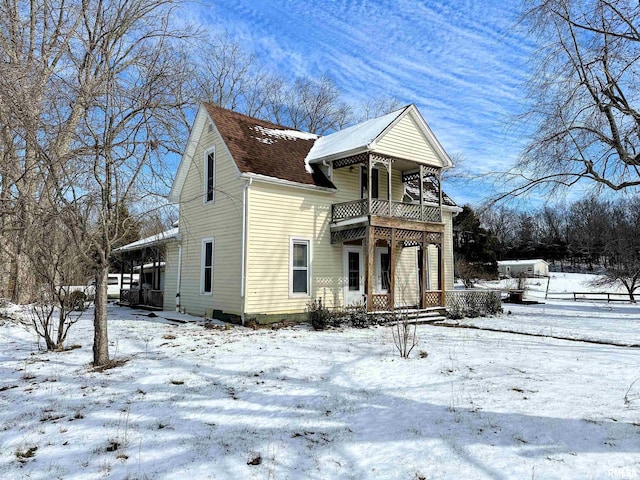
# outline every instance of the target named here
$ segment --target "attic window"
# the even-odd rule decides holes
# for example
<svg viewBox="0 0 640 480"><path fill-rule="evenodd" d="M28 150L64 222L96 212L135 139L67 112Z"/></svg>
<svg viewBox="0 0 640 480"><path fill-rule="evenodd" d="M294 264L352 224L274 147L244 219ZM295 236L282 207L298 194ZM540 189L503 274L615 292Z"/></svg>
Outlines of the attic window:
<svg viewBox="0 0 640 480"><path fill-rule="evenodd" d="M209 123L208 126L208 133L212 133L213 131L213 124Z"/></svg>
<svg viewBox="0 0 640 480"><path fill-rule="evenodd" d="M210 149L205 152L204 157L204 163L203 167L204 175L204 203L214 202L215 196L215 149Z"/></svg>

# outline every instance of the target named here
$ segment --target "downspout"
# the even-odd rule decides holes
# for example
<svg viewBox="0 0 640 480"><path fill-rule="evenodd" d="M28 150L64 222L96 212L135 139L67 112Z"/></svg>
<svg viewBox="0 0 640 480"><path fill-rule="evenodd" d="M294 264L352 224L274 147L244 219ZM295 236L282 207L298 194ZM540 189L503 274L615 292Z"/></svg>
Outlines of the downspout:
<svg viewBox="0 0 640 480"><path fill-rule="evenodd" d="M250 177L244 187L243 198L242 221L242 246L241 269L241 319L243 326L246 320L245 316L246 310L246 274L248 250L247 246L248 232L248 211L249 205L248 192L253 180Z"/></svg>

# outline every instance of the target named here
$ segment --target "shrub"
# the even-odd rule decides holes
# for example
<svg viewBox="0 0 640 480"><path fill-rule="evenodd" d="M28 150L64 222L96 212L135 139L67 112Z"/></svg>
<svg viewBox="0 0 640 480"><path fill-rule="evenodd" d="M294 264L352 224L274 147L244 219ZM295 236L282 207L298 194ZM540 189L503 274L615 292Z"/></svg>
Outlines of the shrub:
<svg viewBox="0 0 640 480"><path fill-rule="evenodd" d="M307 305L307 310L310 322L312 326L315 330L323 330L331 326L332 317L331 313L327 308L323 306L321 299L314 300Z"/></svg>

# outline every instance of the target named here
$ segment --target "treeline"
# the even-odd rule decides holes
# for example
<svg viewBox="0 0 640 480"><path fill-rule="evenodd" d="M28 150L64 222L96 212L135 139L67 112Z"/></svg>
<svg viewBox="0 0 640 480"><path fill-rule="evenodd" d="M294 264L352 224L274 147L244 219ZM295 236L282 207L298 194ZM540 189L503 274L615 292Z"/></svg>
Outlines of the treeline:
<svg viewBox="0 0 640 480"><path fill-rule="evenodd" d="M598 270L623 283L635 284L640 276L640 196L625 196L612 200L595 197L585 198L569 204L548 205L524 212L504 206L495 206L475 211L467 205L454 221L455 255L460 270L473 268L476 276L495 275L496 260L541 258L555 265L557 270Z"/></svg>

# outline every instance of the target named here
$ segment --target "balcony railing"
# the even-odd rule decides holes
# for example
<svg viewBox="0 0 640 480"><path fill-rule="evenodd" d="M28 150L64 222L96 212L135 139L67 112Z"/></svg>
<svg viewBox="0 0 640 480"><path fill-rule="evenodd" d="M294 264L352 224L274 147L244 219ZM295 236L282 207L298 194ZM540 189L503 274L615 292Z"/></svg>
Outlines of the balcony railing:
<svg viewBox="0 0 640 480"><path fill-rule="evenodd" d="M418 204L381 200L372 200L370 206L368 199L351 201L332 205L332 222L369 215L397 218L408 220L423 222L441 222L440 208L432 206L422 206Z"/></svg>

